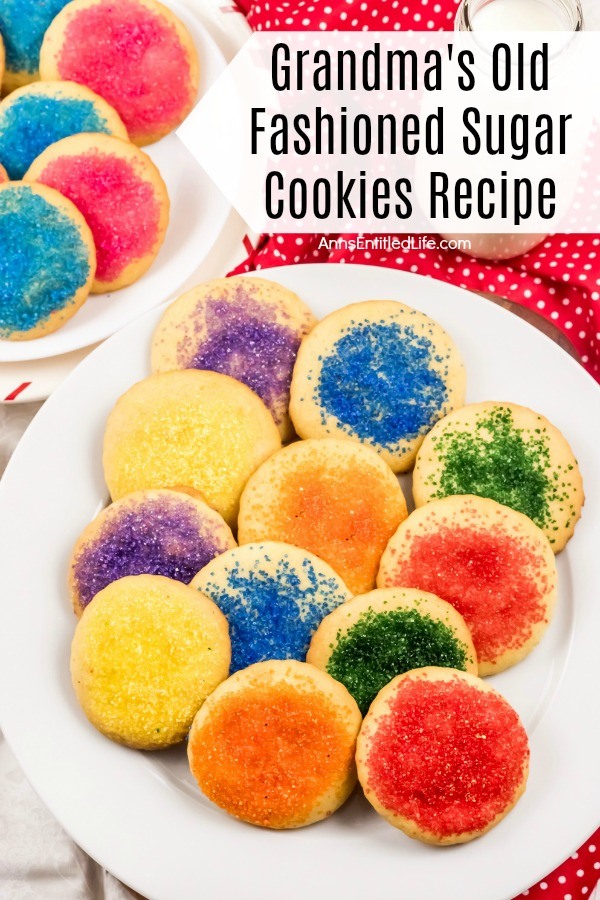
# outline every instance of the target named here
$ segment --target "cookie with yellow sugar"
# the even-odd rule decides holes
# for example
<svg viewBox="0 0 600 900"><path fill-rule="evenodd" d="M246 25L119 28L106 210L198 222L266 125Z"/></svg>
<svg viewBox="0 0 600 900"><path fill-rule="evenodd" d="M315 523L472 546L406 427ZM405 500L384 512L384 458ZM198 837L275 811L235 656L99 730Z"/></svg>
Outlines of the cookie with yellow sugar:
<svg viewBox="0 0 600 900"><path fill-rule="evenodd" d="M186 737L195 715L207 697L228 675L230 660L230 644L226 619L211 600L186 585L158 575L127 576L103 589L86 608L77 626L71 648L71 675L76 696L89 721L101 732L112 740L137 749L159 749L180 742Z"/></svg>
<svg viewBox="0 0 600 900"><path fill-rule="evenodd" d="M307 550L329 563L353 593L362 593L374 587L379 561L389 539L407 515L406 501L397 479L382 459L368 447L346 441L329 439L301 441L290 445L268 459L248 481L241 499L238 526L239 545L269 540L286 542Z"/></svg>
<svg viewBox="0 0 600 900"><path fill-rule="evenodd" d="M214 280L196 287L179 298L165 312L154 334L152 348L152 368L154 372L191 368L213 370L233 377L244 383L258 394L270 410L284 440L292 439L293 429L288 414L290 383L299 345L316 321L312 313L296 294L279 284L260 278L236 276Z"/></svg>
<svg viewBox="0 0 600 900"><path fill-rule="evenodd" d="M491 499L526 515L546 534L555 553L562 549L573 534L584 503L583 482L576 458L562 433L543 415L531 409L509 402L486 401L469 405L443 418L427 436L418 453L413 478L413 496L417 507L446 496L471 494Z"/></svg>
<svg viewBox="0 0 600 900"><path fill-rule="evenodd" d="M238 672L217 688L200 710L193 723L188 744L188 756L191 770L205 796L233 816L249 823L272 829L298 828L326 818L344 803L357 783L354 756L361 716L355 702L345 688L328 675L305 663L287 660L257 663Z"/></svg>
<svg viewBox="0 0 600 900"><path fill-rule="evenodd" d="M346 306L330 314L317 324L301 345L292 380L290 414L297 433L303 438L341 438L361 443L374 449L394 472L404 472L412 467L416 453L425 435L438 420L464 403L466 384L464 365L454 342L439 324L423 313L397 301L372 300Z"/></svg>
<svg viewBox="0 0 600 900"><path fill-rule="evenodd" d="M231 526L235 523L241 493L248 479L258 466L281 446L279 433L271 415L258 396L244 385L225 375L207 371L185 370L154 375L136 384L122 396L109 416L104 438L103 464L106 481L113 500L137 490L156 488L190 488L199 492L210 506L218 511Z"/></svg>

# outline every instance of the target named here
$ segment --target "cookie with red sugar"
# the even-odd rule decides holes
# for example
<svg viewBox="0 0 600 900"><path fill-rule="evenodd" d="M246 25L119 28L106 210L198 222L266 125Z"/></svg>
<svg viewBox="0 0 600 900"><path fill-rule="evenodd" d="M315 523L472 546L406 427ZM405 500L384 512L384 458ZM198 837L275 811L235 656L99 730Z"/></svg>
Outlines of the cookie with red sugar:
<svg viewBox="0 0 600 900"><path fill-rule="evenodd" d="M484 834L500 822L513 807L525 790L529 766L529 747L527 735L517 713L499 693L474 675L447 668L427 667L399 675L380 691L363 723L357 742L357 762L358 776L368 801L389 823L411 837L430 844L445 845L467 842Z"/></svg>
<svg viewBox="0 0 600 900"><path fill-rule="evenodd" d="M8 177L7 173L3 166L0 163L0 184L7 182L9 180Z"/></svg>
<svg viewBox="0 0 600 900"><path fill-rule="evenodd" d="M189 31L173 12L154 0L73 0L56 16L45 35L40 54L40 71L42 80L67 80L86 85L109 102L122 117L132 141L139 145L152 143L175 129L191 111L197 95L199 75L197 54Z"/></svg>
<svg viewBox="0 0 600 900"><path fill-rule="evenodd" d="M480 676L497 673L522 660L540 641L552 617L556 598L557 574L554 552L545 534L526 516L492 500L470 495L460 495L433 501L414 511L392 537L382 557L377 580L379 588L408 587L431 592L451 604L464 618L471 633L477 653Z"/></svg>
<svg viewBox="0 0 600 900"><path fill-rule="evenodd" d="M153 263L163 242L169 218L169 199L166 187L158 170L150 158L136 146L119 138L103 134L77 134L59 141L47 148L32 164L25 176L25 180L38 182L54 188L71 200L84 216L93 234L97 252L97 268L92 293L100 293L117 290L134 282L144 274Z"/></svg>
<svg viewBox="0 0 600 900"><path fill-rule="evenodd" d="M206 797L233 816L249 823L272 829L298 828L326 818L344 803L356 783L354 754L361 718L357 705L344 686L311 665L293 660L258 662L232 676L215 690L196 716L189 736L188 757L192 773Z"/></svg>

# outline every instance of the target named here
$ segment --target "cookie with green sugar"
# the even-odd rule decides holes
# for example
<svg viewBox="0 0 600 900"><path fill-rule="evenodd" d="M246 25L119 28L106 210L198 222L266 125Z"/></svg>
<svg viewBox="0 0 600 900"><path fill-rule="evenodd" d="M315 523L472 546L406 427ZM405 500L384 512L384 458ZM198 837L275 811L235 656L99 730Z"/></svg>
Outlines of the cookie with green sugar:
<svg viewBox="0 0 600 900"><path fill-rule="evenodd" d="M526 515L546 534L555 553L560 552L572 535L584 502L583 483L576 459L568 443L559 430L538 412L512 403L490 401L469 405L452 413L436 424L424 441L418 453L413 476L413 496L417 507L446 496L470 494L491 499Z"/></svg>
<svg viewBox="0 0 600 900"><path fill-rule="evenodd" d="M312 639L307 656L307 662L324 671L343 684L354 698L364 716L377 695L394 677L408 671L426 666L448 667L477 674L477 657L470 633L462 616L450 605L433 594L414 589L391 588L375 590L346 602L324 618Z"/></svg>

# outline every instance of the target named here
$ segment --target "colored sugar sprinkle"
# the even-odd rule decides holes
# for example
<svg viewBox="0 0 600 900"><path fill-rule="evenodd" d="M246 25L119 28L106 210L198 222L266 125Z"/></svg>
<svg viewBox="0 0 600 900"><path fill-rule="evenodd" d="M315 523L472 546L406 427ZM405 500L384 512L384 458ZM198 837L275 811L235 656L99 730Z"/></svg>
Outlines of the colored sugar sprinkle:
<svg viewBox="0 0 600 900"><path fill-rule="evenodd" d="M397 559L389 582L433 593L450 603L466 620L480 661L492 661L509 649L521 647L531 636L533 626L544 620L548 611L542 597L548 589L547 576L540 577L545 569L544 555L529 543L500 528L486 530L454 525L450 527L437 526L434 534L415 535L411 542L407 557Z"/></svg>
<svg viewBox="0 0 600 900"><path fill-rule="evenodd" d="M253 522L245 524L247 540L282 540L312 552L330 564L354 594L373 588L381 556L388 541L406 515L402 497L394 493L386 477L379 469L353 458L351 462L339 455L334 466L324 447L324 456L319 452L305 459L291 460L273 480L273 501L253 508Z"/></svg>
<svg viewBox="0 0 600 900"><path fill-rule="evenodd" d="M27 332L44 322L52 313L69 305L77 291L86 284L90 271L89 252L78 226L65 214L26 187L3 188L0 195L0 336L8 336L14 332Z"/></svg>
<svg viewBox="0 0 600 900"><path fill-rule="evenodd" d="M106 99L119 113L132 137L151 133L161 128L169 129L178 123L192 99L193 86L190 79L190 66L187 53L174 26L162 16L133 0L118 0L118 2L105 2L77 12L66 27L57 63L60 77L86 85Z"/></svg>
<svg viewBox="0 0 600 900"><path fill-rule="evenodd" d="M224 533L214 534L214 523L202 521L199 512L191 510L188 504L171 498L161 497L126 503L106 519L99 534L82 547L74 562L73 575L81 606L85 607L97 593L109 584L125 576L142 574L161 575L186 584L212 559L230 547Z"/></svg>
<svg viewBox="0 0 600 900"><path fill-rule="evenodd" d="M355 434L363 440L370 440L392 452L402 440L412 439L426 432L443 413L448 394L443 378L432 367L435 349L433 342L410 327L392 323L358 323L336 343L331 354L323 359L315 400L323 406L323 420L330 415L338 418L341 431Z"/></svg>
<svg viewBox="0 0 600 900"><path fill-rule="evenodd" d="M280 827L306 817L317 801L336 784L347 778L353 759L354 745L330 700L316 691L302 692L285 683L269 687L254 687L230 693L213 709L202 727L193 736L190 746L191 768L201 788L208 798L235 816L258 825Z"/></svg>
<svg viewBox="0 0 600 900"><path fill-rule="evenodd" d="M117 278L127 266L141 259L152 252L157 240L160 215L159 205L151 182L140 177L136 172L131 162L114 155L94 152L70 155L55 159L48 163L38 178L41 182L57 189L71 200L83 214L93 234L97 253L97 280L109 282Z"/></svg>
<svg viewBox="0 0 600 900"><path fill-rule="evenodd" d="M190 338L183 339L178 348L178 358L182 366L213 370L230 376L246 384L260 397L273 414L278 425L282 418L282 404L286 408L293 368L301 338L293 327L279 324L270 310L255 301L249 292L240 285L236 288L235 300L229 301L212 296L199 302L203 314L197 324L197 329L207 329L198 346L190 347Z"/></svg>
<svg viewBox="0 0 600 900"><path fill-rule="evenodd" d="M106 119L99 113L93 101L66 97L52 97L37 94L23 97L8 105L3 112L0 108L0 160L12 180L21 179L37 156L52 144L66 137L83 132L93 132L112 133Z"/></svg>
<svg viewBox="0 0 600 900"><path fill-rule="evenodd" d="M390 702L390 711L378 720L370 745L368 760L368 783L383 806L412 820L421 828L441 837L482 830L512 803L523 778L529 755L527 736L516 713L502 697L460 682L458 676L450 682L406 678Z"/></svg>
<svg viewBox="0 0 600 900"><path fill-rule="evenodd" d="M5 43L7 69L13 72L25 72L32 75L37 72L39 64L39 54L44 35L51 22L69 0L0 0L0 31Z"/></svg>
<svg viewBox="0 0 600 900"><path fill-rule="evenodd" d="M277 561L273 570L268 571L260 560L256 560L250 568L237 561L227 572L226 585L220 584L210 578L198 587L217 604L229 621L232 650L231 672L235 672L257 662L274 659L293 659L304 661L312 635L324 617L348 598L348 594L341 582L316 570L310 560L304 560L300 568L285 557ZM264 562L271 562L269 555L265 553Z"/></svg>
<svg viewBox="0 0 600 900"><path fill-rule="evenodd" d="M367 610L347 632L339 632L337 641L327 665L327 672L346 687L356 701L364 716L378 692L396 676L410 670L432 665L465 670L467 661L467 646L457 639L453 630L443 622L414 610L391 610L384 612Z"/></svg>
<svg viewBox="0 0 600 900"><path fill-rule="evenodd" d="M549 504L554 501L568 499L560 493L560 485L548 476L551 469L548 440L543 427L536 436L514 426L512 410L500 406L478 419L473 430L466 432L448 430L441 433L435 445L435 452L442 465L438 488L432 496L436 498L460 494L472 494L492 499L525 514L540 527L548 525L552 520Z"/></svg>

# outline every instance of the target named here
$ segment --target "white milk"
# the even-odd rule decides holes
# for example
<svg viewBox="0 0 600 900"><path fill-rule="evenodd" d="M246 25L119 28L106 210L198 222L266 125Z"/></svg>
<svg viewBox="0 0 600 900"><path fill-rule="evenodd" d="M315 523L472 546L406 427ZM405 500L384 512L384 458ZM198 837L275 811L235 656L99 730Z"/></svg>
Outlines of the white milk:
<svg viewBox="0 0 600 900"><path fill-rule="evenodd" d="M544 0L491 0L475 13L472 22L472 31L560 31L571 30L571 27L555 3Z"/></svg>

